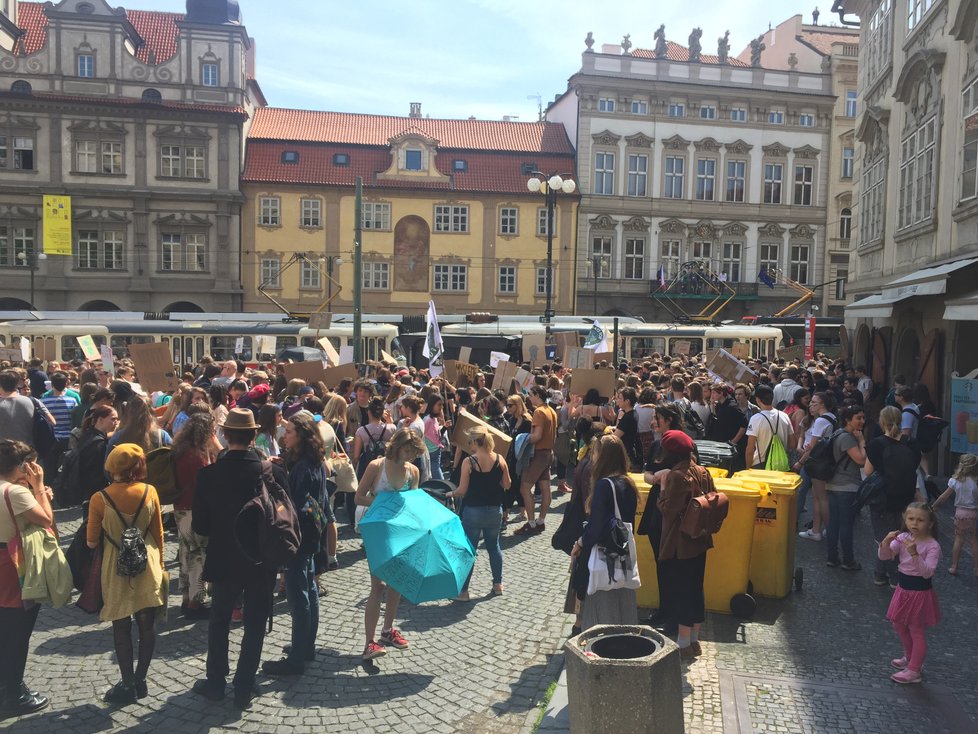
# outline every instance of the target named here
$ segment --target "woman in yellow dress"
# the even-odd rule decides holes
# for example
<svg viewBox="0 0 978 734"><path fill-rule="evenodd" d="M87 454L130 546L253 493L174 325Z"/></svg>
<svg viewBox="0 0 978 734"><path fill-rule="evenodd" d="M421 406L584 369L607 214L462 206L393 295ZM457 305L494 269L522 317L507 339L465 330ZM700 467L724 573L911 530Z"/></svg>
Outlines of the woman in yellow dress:
<svg viewBox="0 0 978 734"><path fill-rule="evenodd" d="M146 463L144 451L136 444L126 443L115 447L107 457L105 468L114 481L104 490L93 495L90 504L87 529L87 544L94 549L104 540L101 580L104 605L100 613L101 620L112 622L115 650L122 680L105 694L104 700L109 703L128 704L147 695L146 677L155 647L155 632L154 625L157 609L165 603L162 591L163 573L163 533L160 502L155 488L146 483ZM117 565L123 533L129 527L136 527L145 545L147 561L144 568L134 576L120 575ZM133 665L132 620L134 616L139 632L138 656L135 671Z"/></svg>

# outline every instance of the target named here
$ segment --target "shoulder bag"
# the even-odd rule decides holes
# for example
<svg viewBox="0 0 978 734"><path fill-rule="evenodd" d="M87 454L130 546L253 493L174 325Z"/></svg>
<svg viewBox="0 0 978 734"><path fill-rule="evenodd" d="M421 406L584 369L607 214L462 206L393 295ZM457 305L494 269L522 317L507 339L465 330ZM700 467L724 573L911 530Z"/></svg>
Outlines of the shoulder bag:
<svg viewBox="0 0 978 734"><path fill-rule="evenodd" d="M601 591L609 591L622 588L637 589L641 584L637 561L637 551L631 523L626 523L622 521L617 500L617 487L615 481L605 478L610 483L615 510L615 524L611 531L611 536L605 546L596 544L592 549L588 562L589 578L587 593L589 596Z"/></svg>

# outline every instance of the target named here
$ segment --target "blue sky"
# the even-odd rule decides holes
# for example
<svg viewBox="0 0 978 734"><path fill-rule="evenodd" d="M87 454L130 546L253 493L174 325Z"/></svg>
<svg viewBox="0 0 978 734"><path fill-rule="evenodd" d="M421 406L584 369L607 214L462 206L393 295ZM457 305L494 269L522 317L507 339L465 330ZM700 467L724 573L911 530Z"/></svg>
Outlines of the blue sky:
<svg viewBox="0 0 978 734"><path fill-rule="evenodd" d="M244 22L257 47L257 77L271 106L380 114L407 115L410 102L422 102L422 112L433 117L475 117L500 120L505 114L528 122L537 118L537 93L545 104L566 89L566 81L579 67L586 33L593 31L596 51L602 43L619 43L626 32L635 48L653 48L653 32L664 22L668 38L684 45L693 26L703 27L703 52L715 53L717 38L730 29L732 55L738 54L754 36L798 12L809 22L816 0L738 0L700 0L688 3L659 3L618 0L605 4L587 0L532 2L525 0L413 0L403 3L374 0L303 2L296 0L239 0ZM183 12L187 4L181 0L128 0L126 8ZM838 19L829 13L830 0L820 3L822 24Z"/></svg>

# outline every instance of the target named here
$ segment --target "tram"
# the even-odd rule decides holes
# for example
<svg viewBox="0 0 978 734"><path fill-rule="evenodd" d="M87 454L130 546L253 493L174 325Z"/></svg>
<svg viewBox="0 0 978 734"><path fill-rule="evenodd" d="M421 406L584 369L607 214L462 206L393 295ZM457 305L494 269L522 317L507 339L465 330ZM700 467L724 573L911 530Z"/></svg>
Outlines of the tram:
<svg viewBox="0 0 978 734"><path fill-rule="evenodd" d="M787 359L801 358L804 352L805 336L805 318L799 316L787 317L765 316L747 316L742 318L742 324L774 327L782 330L784 337L784 343L779 355ZM814 351L832 359L844 357L845 348L842 337L845 332L844 319L835 317L815 317L815 328Z"/></svg>

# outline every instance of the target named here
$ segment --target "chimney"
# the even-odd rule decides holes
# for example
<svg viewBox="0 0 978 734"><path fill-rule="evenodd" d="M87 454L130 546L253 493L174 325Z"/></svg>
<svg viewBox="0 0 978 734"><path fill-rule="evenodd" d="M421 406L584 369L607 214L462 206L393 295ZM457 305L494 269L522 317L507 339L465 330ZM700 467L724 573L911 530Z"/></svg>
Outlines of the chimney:
<svg viewBox="0 0 978 734"><path fill-rule="evenodd" d="M410 107L409 118L422 118L421 109L421 102L410 102Z"/></svg>

